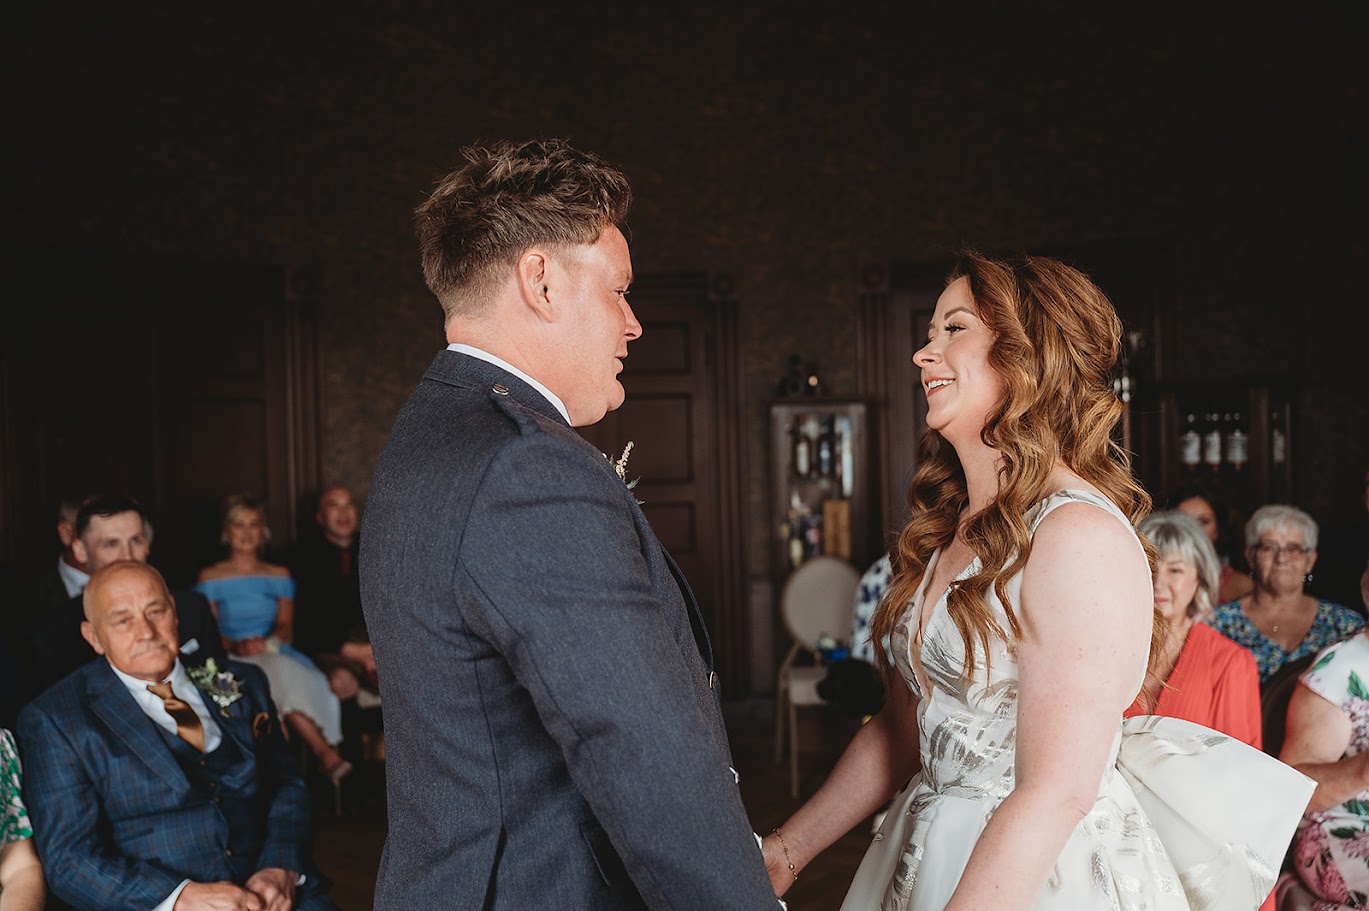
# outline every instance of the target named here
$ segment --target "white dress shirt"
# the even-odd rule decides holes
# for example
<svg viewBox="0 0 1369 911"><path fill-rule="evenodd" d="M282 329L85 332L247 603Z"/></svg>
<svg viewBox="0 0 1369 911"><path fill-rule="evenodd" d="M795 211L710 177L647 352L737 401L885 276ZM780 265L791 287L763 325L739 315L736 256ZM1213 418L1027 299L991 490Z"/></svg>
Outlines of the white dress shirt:
<svg viewBox="0 0 1369 911"><path fill-rule="evenodd" d="M89 575L71 566L60 556L57 562L57 571L69 598L74 598L82 593L89 579Z"/></svg>

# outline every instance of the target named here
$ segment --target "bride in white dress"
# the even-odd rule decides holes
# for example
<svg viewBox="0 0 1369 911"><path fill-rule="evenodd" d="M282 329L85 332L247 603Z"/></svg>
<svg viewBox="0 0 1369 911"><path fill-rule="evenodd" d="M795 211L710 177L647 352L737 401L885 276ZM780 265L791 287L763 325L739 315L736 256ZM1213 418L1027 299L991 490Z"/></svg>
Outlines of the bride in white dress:
<svg viewBox="0 0 1369 911"><path fill-rule="evenodd" d="M1151 560L1132 526L1151 505L1110 436L1123 413L1108 376L1118 357L1121 325L1109 301L1082 273L1048 258L993 260L967 252L937 303L926 345L914 355L926 393L928 433L910 493L911 517L894 550L894 580L876 616L873 633L890 693L884 709L862 727L822 787L762 844L777 893L784 894L812 857L894 798L851 887L842 911L1177 909L1254 909L1265 898L1312 787L1310 780L1239 741L1176 719L1144 716L1122 723L1166 630L1152 599Z"/></svg>

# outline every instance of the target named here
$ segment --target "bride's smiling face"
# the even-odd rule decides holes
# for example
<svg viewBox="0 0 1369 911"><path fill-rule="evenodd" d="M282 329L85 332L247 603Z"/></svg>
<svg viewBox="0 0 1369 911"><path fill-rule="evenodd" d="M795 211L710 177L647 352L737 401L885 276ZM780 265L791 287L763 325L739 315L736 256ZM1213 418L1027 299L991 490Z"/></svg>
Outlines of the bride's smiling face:
<svg viewBox="0 0 1369 911"><path fill-rule="evenodd" d="M981 319L971 293L968 278L961 277L950 284L939 298L928 330L928 342L913 355L913 361L921 370L922 386L927 397L927 424L953 445L976 441L988 417L998 406L1005 395L1006 385L988 358L996 336Z"/></svg>

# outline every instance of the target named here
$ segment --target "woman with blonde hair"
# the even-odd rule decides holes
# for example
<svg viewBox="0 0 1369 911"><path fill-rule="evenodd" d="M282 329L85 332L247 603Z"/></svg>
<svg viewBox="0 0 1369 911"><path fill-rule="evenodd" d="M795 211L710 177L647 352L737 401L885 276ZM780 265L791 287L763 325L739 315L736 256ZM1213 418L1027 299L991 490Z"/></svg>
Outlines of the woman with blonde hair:
<svg viewBox="0 0 1369 911"><path fill-rule="evenodd" d="M911 516L893 551L894 581L876 616L872 638L889 682L886 707L863 726L815 795L763 843L776 891L788 890L812 857L896 795L845 899L844 911L1011 909L1189 908L1185 889L1213 895L1209 909L1253 909L1264 898L1310 788L1303 778L1255 749L1184 721L1150 716L1132 721L1124 739L1121 719L1164 641L1168 626L1153 605L1150 558L1132 526L1150 507L1112 436L1124 409L1112 390L1110 372L1119 357L1121 324L1110 302L1084 274L1058 261L1036 257L998 261L972 252L963 255L935 307L926 344L914 356L927 398L927 432L909 496ZM1208 778L1233 775L1277 795L1257 808L1219 800ZM1194 808L1196 819L1166 817L1167 807ZM1164 844L1174 831L1184 832L1182 844Z"/></svg>
<svg viewBox="0 0 1369 911"><path fill-rule="evenodd" d="M295 584L286 567L263 560L262 554L270 535L264 505L253 497L237 494L226 498L222 506L221 542L228 548L228 557L201 570L195 588L211 601L229 655L256 665L266 674L274 703L290 734L301 738L315 758L319 769L336 786L354 768L342 757L337 748L342 741L340 701L323 672L307 656L292 647Z"/></svg>

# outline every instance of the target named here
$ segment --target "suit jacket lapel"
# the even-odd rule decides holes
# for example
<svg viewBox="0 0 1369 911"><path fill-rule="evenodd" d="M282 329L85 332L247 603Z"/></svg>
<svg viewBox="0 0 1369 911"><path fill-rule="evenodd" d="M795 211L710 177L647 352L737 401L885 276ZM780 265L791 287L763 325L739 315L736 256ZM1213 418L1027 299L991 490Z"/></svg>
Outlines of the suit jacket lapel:
<svg viewBox="0 0 1369 911"><path fill-rule="evenodd" d="M122 682L102 659L86 684L91 711L101 720L170 787L182 792L188 787L188 781L170 750L160 737L156 724L142 710Z"/></svg>

